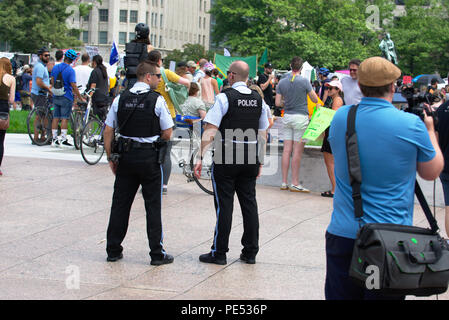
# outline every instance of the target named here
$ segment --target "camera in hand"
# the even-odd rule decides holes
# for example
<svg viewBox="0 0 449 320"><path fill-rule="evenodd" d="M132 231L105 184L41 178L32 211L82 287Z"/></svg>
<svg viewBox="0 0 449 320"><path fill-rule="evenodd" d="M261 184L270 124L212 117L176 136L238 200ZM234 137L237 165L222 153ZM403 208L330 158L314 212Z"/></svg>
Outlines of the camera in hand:
<svg viewBox="0 0 449 320"><path fill-rule="evenodd" d="M407 100L408 106L404 111L415 114L420 117L420 119L424 121L424 116L423 112L426 112L427 116L431 116L436 126L438 119L436 111L431 111L426 108L424 104L428 104L430 107L435 101L436 97L432 94L428 92L423 93L421 92L415 92L415 88L407 86L402 88L401 93L403 97Z"/></svg>

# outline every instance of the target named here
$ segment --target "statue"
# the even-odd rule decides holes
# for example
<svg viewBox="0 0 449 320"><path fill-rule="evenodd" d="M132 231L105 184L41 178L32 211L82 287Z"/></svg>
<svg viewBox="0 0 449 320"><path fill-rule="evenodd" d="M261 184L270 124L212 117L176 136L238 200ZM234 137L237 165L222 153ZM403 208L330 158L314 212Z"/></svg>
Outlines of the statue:
<svg viewBox="0 0 449 320"><path fill-rule="evenodd" d="M391 62L396 65L398 64L397 56L395 50L394 42L392 41L389 33L386 33L384 40L383 38L379 46L379 47L382 52L382 56Z"/></svg>

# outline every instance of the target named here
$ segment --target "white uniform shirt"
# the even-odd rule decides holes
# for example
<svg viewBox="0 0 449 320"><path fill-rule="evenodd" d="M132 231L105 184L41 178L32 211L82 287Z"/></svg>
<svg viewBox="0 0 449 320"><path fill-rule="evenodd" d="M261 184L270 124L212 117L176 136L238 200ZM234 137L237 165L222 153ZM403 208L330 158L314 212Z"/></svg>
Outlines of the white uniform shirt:
<svg viewBox="0 0 449 320"><path fill-rule="evenodd" d="M81 86L79 89L80 93L83 93L86 89L91 73L93 69L90 67L86 65L79 65L74 68L76 77L76 80L77 86Z"/></svg>
<svg viewBox="0 0 449 320"><path fill-rule="evenodd" d="M159 123L162 130L166 130L172 128L174 124L167 106L165 99L161 96L159 96L156 102L155 110L155 114L159 117ZM119 103L120 96L117 96L112 104L107 117L106 121L106 125L112 128L116 128L118 123L117 119L117 115ZM130 92L136 94L136 93L141 94L147 93L150 89L149 85L143 82L137 82L130 90ZM130 138L135 141L143 143L153 143L159 138L159 134L155 136L139 138L141 137L133 137L121 136L124 138Z"/></svg>
<svg viewBox="0 0 449 320"><path fill-rule="evenodd" d="M227 112L229 107L229 103L226 94L222 93L216 96L214 105L210 108L205 117L204 121L213 125L219 127L222 119ZM262 111L261 115L259 119L259 130L267 130L269 126L268 118L268 114L270 110L267 104L262 104ZM231 87L243 94L250 94L252 91L248 88L244 82L236 82Z"/></svg>

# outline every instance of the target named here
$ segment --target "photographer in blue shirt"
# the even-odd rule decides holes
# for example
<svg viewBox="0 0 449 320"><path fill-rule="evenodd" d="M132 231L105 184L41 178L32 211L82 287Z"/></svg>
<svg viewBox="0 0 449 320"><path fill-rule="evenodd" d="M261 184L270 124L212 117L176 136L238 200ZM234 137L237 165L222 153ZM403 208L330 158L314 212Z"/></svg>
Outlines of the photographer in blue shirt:
<svg viewBox="0 0 449 320"><path fill-rule="evenodd" d="M373 223L388 223L406 225L413 225L414 187L417 172L424 180L435 180L443 169L444 161L435 134L433 118L424 114L424 122L416 115L398 110L392 104L396 81L401 75L400 69L382 57L372 57L362 62L358 70L358 81L363 97L358 107L355 128L357 134L362 176L361 192L363 201L364 215L360 223L355 217L351 183L350 185L346 147L347 115L351 106L343 106L336 113L331 124L329 138L335 161L336 190L334 197L334 207L331 221L326 234L326 274L325 295L328 300L386 299L386 297L353 284L348 274L355 240L360 224Z"/></svg>

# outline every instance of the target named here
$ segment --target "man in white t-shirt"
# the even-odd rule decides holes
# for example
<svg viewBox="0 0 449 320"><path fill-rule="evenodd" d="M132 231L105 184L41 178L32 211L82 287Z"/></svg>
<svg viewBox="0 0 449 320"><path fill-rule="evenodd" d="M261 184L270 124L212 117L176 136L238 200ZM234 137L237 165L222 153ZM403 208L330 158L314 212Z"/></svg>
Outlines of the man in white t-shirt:
<svg viewBox="0 0 449 320"><path fill-rule="evenodd" d="M86 89L87 84L93 69L89 66L90 60L90 56L86 53L84 53L81 58L82 64L74 68L76 76L76 80L77 86L82 86L78 89L82 94Z"/></svg>
<svg viewBox="0 0 449 320"><path fill-rule="evenodd" d="M349 63L350 77L345 77L341 79L341 83L343 88L345 104L349 105L353 105L358 104L361 100L363 96L362 92L360 90L358 83L358 78L357 74L359 66L361 62L359 59L352 59Z"/></svg>

